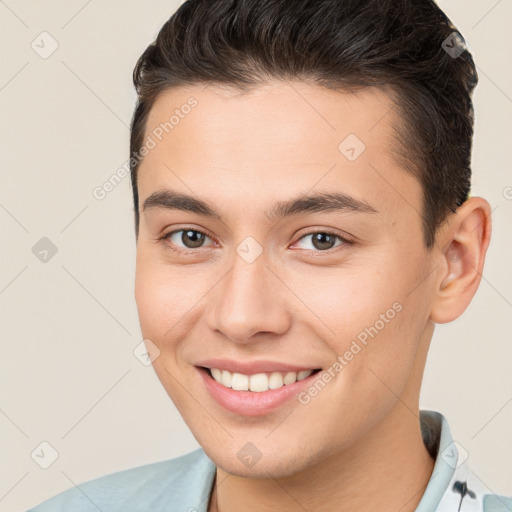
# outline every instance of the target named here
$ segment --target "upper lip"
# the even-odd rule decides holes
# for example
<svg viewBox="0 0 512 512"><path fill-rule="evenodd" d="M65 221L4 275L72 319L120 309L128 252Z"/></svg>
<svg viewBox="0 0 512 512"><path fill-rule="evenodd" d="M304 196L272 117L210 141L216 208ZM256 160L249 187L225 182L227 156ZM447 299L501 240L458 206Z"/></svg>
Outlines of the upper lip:
<svg viewBox="0 0 512 512"><path fill-rule="evenodd" d="M215 368L229 371L233 373L239 373L247 375L251 375L259 373L283 372L297 372L305 370L311 370L320 369L317 367L313 367L310 365L303 365L293 364L275 361L268 361L264 360L260 361L237 361L226 359L210 359L197 362L195 365L208 368Z"/></svg>

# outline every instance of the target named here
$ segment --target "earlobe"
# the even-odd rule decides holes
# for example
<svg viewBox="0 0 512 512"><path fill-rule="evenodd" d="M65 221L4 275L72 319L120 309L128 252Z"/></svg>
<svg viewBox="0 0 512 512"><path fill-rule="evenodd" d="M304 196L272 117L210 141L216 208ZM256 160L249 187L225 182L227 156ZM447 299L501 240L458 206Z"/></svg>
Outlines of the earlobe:
<svg viewBox="0 0 512 512"><path fill-rule="evenodd" d="M431 318L435 323L445 323L455 320L463 313L471 301L478 288L482 275L485 256L490 240L491 225L490 206L488 202L481 198L473 197L466 201L448 221L445 228L440 234L439 247L444 247L439 256L440 260L439 268L442 268L432 305Z"/></svg>

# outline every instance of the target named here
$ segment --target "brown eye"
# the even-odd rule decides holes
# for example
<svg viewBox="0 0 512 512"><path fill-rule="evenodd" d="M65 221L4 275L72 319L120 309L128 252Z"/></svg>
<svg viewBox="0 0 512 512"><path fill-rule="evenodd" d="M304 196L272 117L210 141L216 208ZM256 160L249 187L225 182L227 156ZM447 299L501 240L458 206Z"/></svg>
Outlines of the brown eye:
<svg viewBox="0 0 512 512"><path fill-rule="evenodd" d="M314 247L321 250L324 249L329 249L333 247L336 241L336 237L332 235L325 233L315 233L312 238L312 243Z"/></svg>
<svg viewBox="0 0 512 512"><path fill-rule="evenodd" d="M191 229L183 229L181 230L177 230L165 235L165 239L178 247L186 249L194 249L201 248L205 239L209 237L204 233L200 231Z"/></svg>
<svg viewBox="0 0 512 512"><path fill-rule="evenodd" d="M312 249L322 252L343 244L349 242L340 236L332 233L324 232L316 232L305 235L300 239L301 241L310 238L311 242ZM311 247L302 247L306 249L311 249ZM335 245L337 240L341 242Z"/></svg>

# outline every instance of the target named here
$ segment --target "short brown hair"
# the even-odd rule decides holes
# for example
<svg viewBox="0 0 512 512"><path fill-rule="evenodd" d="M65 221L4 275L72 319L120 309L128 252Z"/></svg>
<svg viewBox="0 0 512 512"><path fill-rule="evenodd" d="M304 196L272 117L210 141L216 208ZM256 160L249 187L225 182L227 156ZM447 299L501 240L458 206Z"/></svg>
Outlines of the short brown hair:
<svg viewBox="0 0 512 512"><path fill-rule="evenodd" d="M228 84L244 90L272 79L299 80L337 90L355 90L362 87L375 86L390 89L403 125L397 128L397 138L409 171L419 178L425 196L421 213L426 247L433 247L437 227L467 199L470 190L473 125L472 92L477 82L477 75L472 57L452 23L432 0L187 0L168 20L138 60L133 75L138 98L131 125L130 164L137 237L139 225L137 177L139 161L133 157L142 147L147 117L158 95L169 88L197 84Z"/></svg>

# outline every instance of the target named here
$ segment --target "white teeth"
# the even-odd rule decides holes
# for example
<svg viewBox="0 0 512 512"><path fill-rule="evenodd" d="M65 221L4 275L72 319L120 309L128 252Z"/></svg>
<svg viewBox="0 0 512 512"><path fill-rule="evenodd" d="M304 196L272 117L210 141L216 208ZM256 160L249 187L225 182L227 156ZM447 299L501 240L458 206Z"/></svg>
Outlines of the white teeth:
<svg viewBox="0 0 512 512"><path fill-rule="evenodd" d="M223 384L223 385L227 387L231 387L232 383L232 373L226 370L222 370L222 378L217 381Z"/></svg>
<svg viewBox="0 0 512 512"><path fill-rule="evenodd" d="M236 390L247 391L249 390L249 377L246 375L238 373L233 373L232 376L231 387Z"/></svg>
<svg viewBox="0 0 512 512"><path fill-rule="evenodd" d="M302 370L304 371L299 371L297 375L297 380L299 381L304 379L311 375L312 371L313 370Z"/></svg>
<svg viewBox="0 0 512 512"><path fill-rule="evenodd" d="M270 389L276 389L285 385L289 385L309 377L313 372L313 370L304 370L297 372L288 372L284 373L278 372L273 372L269 374L263 373L254 374L249 376L241 373L232 373L226 370L222 370L215 368L211 368L211 375L215 380L226 387L242 391L264 392Z"/></svg>
<svg viewBox="0 0 512 512"><path fill-rule="evenodd" d="M256 392L263 392L269 390L269 379L265 373L258 373L260 374L251 375L249 378L249 390Z"/></svg>
<svg viewBox="0 0 512 512"><path fill-rule="evenodd" d="M213 376L216 381L221 382L222 380L222 371L216 368L211 368L211 371Z"/></svg>
<svg viewBox="0 0 512 512"><path fill-rule="evenodd" d="M270 376L269 381L269 387L270 389L274 389L282 387L284 385L283 381L283 377L281 373L277 372L273 372Z"/></svg>
<svg viewBox="0 0 512 512"><path fill-rule="evenodd" d="M297 373L295 372L290 372L286 374L283 380L284 384L287 385L294 383L297 379Z"/></svg>

